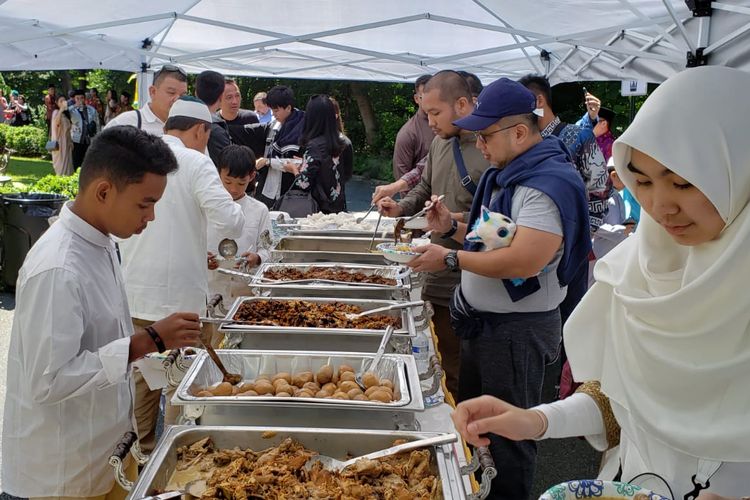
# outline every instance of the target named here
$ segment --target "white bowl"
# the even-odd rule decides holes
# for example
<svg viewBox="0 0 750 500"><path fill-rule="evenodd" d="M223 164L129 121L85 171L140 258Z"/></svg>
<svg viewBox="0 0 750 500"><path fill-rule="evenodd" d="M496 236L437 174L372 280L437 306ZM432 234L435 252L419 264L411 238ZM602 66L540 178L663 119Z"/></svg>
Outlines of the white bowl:
<svg viewBox="0 0 750 500"><path fill-rule="evenodd" d="M421 245L416 245L412 243L399 243L387 242L385 243L381 243L376 246L377 250L381 252L385 258L393 262L402 263L407 263L421 254L413 251L413 249ZM407 248L410 250L405 250Z"/></svg>
<svg viewBox="0 0 750 500"><path fill-rule="evenodd" d="M669 500L664 497L639 486L626 483L612 481L592 480L576 480L559 484L547 490L538 500L566 500L599 499L604 498L622 500Z"/></svg>

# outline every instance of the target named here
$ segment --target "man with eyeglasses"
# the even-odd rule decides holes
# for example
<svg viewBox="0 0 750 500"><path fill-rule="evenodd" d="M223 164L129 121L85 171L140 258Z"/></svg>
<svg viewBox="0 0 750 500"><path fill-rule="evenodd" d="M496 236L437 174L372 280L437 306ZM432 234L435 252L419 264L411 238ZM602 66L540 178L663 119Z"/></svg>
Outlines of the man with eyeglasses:
<svg viewBox="0 0 750 500"><path fill-rule="evenodd" d="M187 74L183 69L173 65L165 65L154 73L153 83L148 87L149 102L137 110L133 110L122 113L113 118L106 124L105 129L115 126L130 125L143 130L153 135L160 137L164 134L164 126L171 108L175 101L187 93Z"/></svg>
<svg viewBox="0 0 750 500"><path fill-rule="evenodd" d="M472 205L473 191L483 173L490 164L474 146L475 141L471 132L463 131L451 122L471 114L474 107L470 86L463 77L454 71L447 70L436 73L425 86L422 96L422 107L427 115L430 126L437 136L430 146L425 167L420 182L398 203L387 197L377 202L382 215L395 217L416 214L433 195L445 195L444 205L453 212L456 219L463 220ZM458 340L450 324L448 306L454 289L460 281L460 271L442 268L428 275L422 299L432 302L435 311L434 322L448 390L454 395L458 394L459 358L459 347ZM449 235L442 237L434 232L431 241L447 251L462 248L459 243L451 239Z"/></svg>
<svg viewBox="0 0 750 500"><path fill-rule="evenodd" d="M461 338L461 368L459 380L459 401L488 394L524 408L540 404L545 365L555 361L561 341L560 305L579 269L586 266L591 245L588 226L588 210L585 187L574 168L567 148L555 136L543 140L539 130L535 95L518 83L504 78L490 84L481 93L471 116L455 121L455 126L476 132L476 146L493 167L486 171L479 183L467 223L455 222L450 210L433 195L434 208L428 212L429 229L448 235L464 249L454 250L435 245L418 248L420 255L408 264L416 271L461 270L461 282L451 302L450 314L456 334ZM498 469L504 472L493 481L490 499L529 499L536 459L535 441L515 442L490 434L490 449ZM484 207L511 218L516 223L516 233L508 247L488 250L482 243L464 242L468 227L473 227Z"/></svg>
<svg viewBox="0 0 750 500"><path fill-rule="evenodd" d="M392 183L376 187L372 201L376 203L386 197L391 197L400 192L403 196L419 183L430 146L435 136L434 132L429 124L427 116L422 107L422 97L425 85L429 82L431 75L422 75L415 81L415 92L413 98L417 106L417 111L401 128L396 137L393 158L393 174L396 181Z"/></svg>

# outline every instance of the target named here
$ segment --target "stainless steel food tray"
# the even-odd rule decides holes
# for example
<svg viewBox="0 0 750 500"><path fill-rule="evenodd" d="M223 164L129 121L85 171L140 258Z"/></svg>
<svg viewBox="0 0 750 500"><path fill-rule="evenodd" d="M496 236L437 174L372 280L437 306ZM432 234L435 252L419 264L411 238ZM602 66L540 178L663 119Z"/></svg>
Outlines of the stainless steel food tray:
<svg viewBox="0 0 750 500"><path fill-rule="evenodd" d="M435 436L440 433L424 432L333 429L307 427L301 428L261 427L173 426L165 432L128 498L138 499L164 490L177 465L177 449L209 436L217 448L228 449L239 447L244 449L261 450L280 444L285 438L293 438L311 450L342 460L349 455L358 456L390 446L397 439L413 440ZM443 499L463 499L467 497L459 466L457 443L432 447L432 457L443 489Z"/></svg>
<svg viewBox="0 0 750 500"><path fill-rule="evenodd" d="M260 266L249 284L254 295L265 296L329 297L354 298L367 298L387 300L408 300L411 287L410 271L402 266L394 266L347 263L265 263ZM270 282L264 279L264 274L268 271L274 269L294 269L306 271L312 268L339 268L351 272L361 272L367 275L376 275L395 280L395 285L382 285L363 283L320 281L309 281L304 283Z"/></svg>
<svg viewBox="0 0 750 500"><path fill-rule="evenodd" d="M296 350L306 350L335 352L376 352L384 330L324 328L280 327L264 325L254 325L228 324L220 324L219 330L227 335L227 346L238 346L243 349ZM416 334L415 318L411 308L402 310L388 311L383 314L401 317L402 327L396 330L391 338L387 352L411 353L411 340ZM275 297L271 300L285 301L302 300L320 303L326 303L334 301L360 306L364 309L371 309L397 303L393 301L369 299L303 297ZM232 319L243 303L271 299L263 297L238 297L225 317L228 321Z"/></svg>
<svg viewBox="0 0 750 500"><path fill-rule="evenodd" d="M297 224L279 224L279 229L283 231L289 236L321 236L337 238L347 237L360 238L371 238L374 231L346 229L324 229L308 227ZM394 226L392 225L385 230L381 226L376 233L376 237L387 238L393 238L394 234Z"/></svg>
<svg viewBox="0 0 750 500"><path fill-rule="evenodd" d="M314 297L275 297L271 298L263 297L238 297L225 317L228 323L220 325L223 331L240 331L244 332L265 331L272 331L280 333L340 333L344 332L356 334L376 336L380 338L384 329L379 330L331 328L319 328L297 327L262 325L234 324L230 323L244 303L273 300L279 302L304 301L325 304L335 302L358 306L364 311L396 304L400 301L377 300L371 299L353 299L333 297L328 298ZM377 315L401 317L401 327L395 330L394 335L415 335L413 316L410 308L381 312Z"/></svg>
<svg viewBox="0 0 750 500"><path fill-rule="evenodd" d="M412 355L384 354L377 371L379 376L391 378L394 383L394 396L399 395L397 401L390 403L366 401L296 398L225 396L200 397L193 394L202 388L215 385L222 380L221 372L204 351L194 362L175 392L171 403L183 407L183 422L198 422L202 425L262 425L272 422L277 425L358 428L416 428L415 412L424 411L424 402L415 360ZM272 375L283 371L291 373L301 370L317 371L323 365L330 364L336 367L343 363L357 370L372 358L373 354L357 353L334 353L303 351L274 351L218 350L218 354L229 372L239 373L249 381L262 374Z"/></svg>
<svg viewBox="0 0 750 500"><path fill-rule="evenodd" d="M361 264L382 264L387 262L381 253L370 251L371 238L358 238L348 237L334 238L323 236L284 236L279 239L272 251L272 258L279 262L300 262L304 263L319 262L343 262ZM379 243L392 241L392 239L376 238L371 242L374 250Z"/></svg>

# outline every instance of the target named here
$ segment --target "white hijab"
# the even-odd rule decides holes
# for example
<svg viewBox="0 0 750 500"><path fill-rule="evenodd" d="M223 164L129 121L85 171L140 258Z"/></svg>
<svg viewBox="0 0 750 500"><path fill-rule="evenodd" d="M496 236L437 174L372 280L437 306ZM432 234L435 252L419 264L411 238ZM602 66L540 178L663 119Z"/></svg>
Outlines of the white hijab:
<svg viewBox="0 0 750 500"><path fill-rule="evenodd" d="M601 380L603 392L632 414L633 421L651 437L689 455L710 460L750 462L750 207L750 135L747 125L750 115L750 73L723 67L704 67L686 70L666 81L647 99L631 126L613 146L616 172L630 190L635 193L635 179L627 168L633 147L650 156L697 187L714 205L727 225L718 239L693 247L679 245L644 211L636 234L599 261L594 270L596 282L565 325L564 338L575 380Z"/></svg>

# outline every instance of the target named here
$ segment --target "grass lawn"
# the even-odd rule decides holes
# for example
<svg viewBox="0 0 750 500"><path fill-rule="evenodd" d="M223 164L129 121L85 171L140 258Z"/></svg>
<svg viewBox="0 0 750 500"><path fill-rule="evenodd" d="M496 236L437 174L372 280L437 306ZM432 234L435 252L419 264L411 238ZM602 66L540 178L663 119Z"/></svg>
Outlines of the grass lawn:
<svg viewBox="0 0 750 500"><path fill-rule="evenodd" d="M40 159L13 157L10 161L5 174L12 177L12 182L15 188L22 190L27 189L37 182L41 178L49 174L54 174L51 161Z"/></svg>

